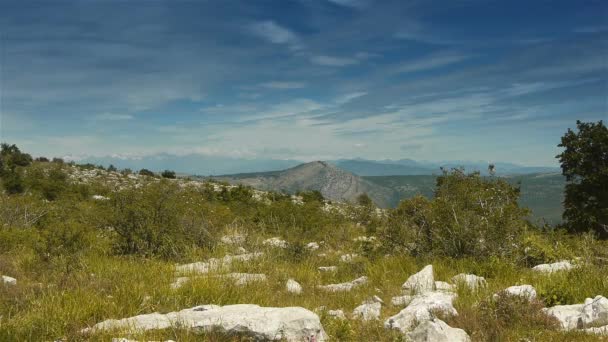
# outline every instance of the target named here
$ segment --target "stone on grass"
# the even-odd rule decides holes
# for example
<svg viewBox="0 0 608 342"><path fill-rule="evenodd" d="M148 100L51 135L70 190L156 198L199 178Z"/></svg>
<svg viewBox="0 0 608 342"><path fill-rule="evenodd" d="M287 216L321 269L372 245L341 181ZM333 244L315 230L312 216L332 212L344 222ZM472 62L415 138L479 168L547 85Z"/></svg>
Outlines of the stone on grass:
<svg viewBox="0 0 608 342"><path fill-rule="evenodd" d="M372 303L365 303L355 308L353 312L353 316L360 319L364 321L376 320L380 318L381 308L381 303L377 302Z"/></svg>
<svg viewBox="0 0 608 342"><path fill-rule="evenodd" d="M601 296L597 296L594 298L587 298L583 304L563 305L559 305L542 309L546 314L555 317L560 323L562 329L567 330L582 329L591 326L599 326L608 324L608 298Z"/></svg>
<svg viewBox="0 0 608 342"><path fill-rule="evenodd" d="M504 290L498 293L494 294L493 298L498 299L501 292L509 296L516 296L528 299L528 300L532 300L536 299L537 294L535 288L530 285L520 285L518 286L513 286L509 287Z"/></svg>
<svg viewBox="0 0 608 342"><path fill-rule="evenodd" d="M222 258L212 258L205 262L197 262L188 264L178 265L176 268L176 272L181 274L186 273L196 273L205 274L211 272L229 268L233 262L238 261L249 261L263 256L263 253L259 252L254 252L256 253L251 253L235 255L227 255Z"/></svg>
<svg viewBox="0 0 608 342"><path fill-rule="evenodd" d="M481 287L485 287L486 285L486 281L484 277L482 277L472 274L466 274L462 273L457 275L452 278L452 282L456 284L461 283L462 283L468 287L473 290L475 290Z"/></svg>
<svg viewBox="0 0 608 342"><path fill-rule="evenodd" d="M575 266L569 261L559 261L559 262L548 264L541 264L533 267L532 270L535 271L543 273L551 273L561 271L565 271L573 269Z"/></svg>
<svg viewBox="0 0 608 342"><path fill-rule="evenodd" d="M352 262L358 255L353 253L351 254L345 254L340 256L340 261L345 262Z"/></svg>
<svg viewBox="0 0 608 342"><path fill-rule="evenodd" d="M394 306L406 306L410 304L414 297L415 296L409 295L405 295L401 296L393 297L391 300L391 304Z"/></svg>
<svg viewBox="0 0 608 342"><path fill-rule="evenodd" d="M437 291L440 291L451 292L455 290L455 286L446 282L440 281L435 281L435 287Z"/></svg>
<svg viewBox="0 0 608 342"><path fill-rule="evenodd" d="M286 288L288 292L296 294L301 294L302 292L302 286L296 281L292 279L288 279L287 283L286 284Z"/></svg>
<svg viewBox="0 0 608 342"><path fill-rule="evenodd" d="M584 329L585 332L591 334L600 335L604 335L608 336L608 325L604 325L606 326L588 328Z"/></svg>
<svg viewBox="0 0 608 342"><path fill-rule="evenodd" d="M327 311L327 315L331 317L336 319L345 320L346 318L345 314L344 314L343 310L337 309L339 310L329 310Z"/></svg>
<svg viewBox="0 0 608 342"><path fill-rule="evenodd" d="M333 272L337 271L338 267L336 266L322 266L317 268L319 269L317 270L324 272Z"/></svg>
<svg viewBox="0 0 608 342"><path fill-rule="evenodd" d="M4 285L9 285L13 286L17 284L17 280L15 278L8 276L2 275L2 281Z"/></svg>
<svg viewBox="0 0 608 342"><path fill-rule="evenodd" d="M190 277L178 277L174 282L170 284L170 286L172 289L176 289L180 288L185 284L190 281Z"/></svg>
<svg viewBox="0 0 608 342"><path fill-rule="evenodd" d="M316 242L310 242L305 246L307 250L312 251L314 251L320 248L319 244Z"/></svg>
<svg viewBox="0 0 608 342"><path fill-rule="evenodd" d="M288 243L284 240L281 239L277 237L273 237L262 241L263 245L273 247L285 249L288 247Z"/></svg>
<svg viewBox="0 0 608 342"><path fill-rule="evenodd" d="M131 333L139 333L150 330L161 330L176 327L202 333L213 330L222 331L228 335L245 334L256 340L279 340L283 339L287 341L326 341L327 336L317 315L306 309L299 307L287 307L283 308L265 307L249 304L238 304L225 306L205 305L166 314L155 313L136 316L119 320L111 319L99 323L90 328L84 329L82 333L94 333L103 331L118 330Z"/></svg>
<svg viewBox="0 0 608 342"><path fill-rule="evenodd" d="M92 199L97 200L106 201L104 200L109 200L110 198L100 195L94 195L93 194Z"/></svg>
<svg viewBox="0 0 608 342"><path fill-rule="evenodd" d="M356 287L366 284L368 280L367 276L363 276L349 282L340 283L336 284L322 285L316 286L320 289L325 290L331 292L344 292L349 291Z"/></svg>
<svg viewBox="0 0 608 342"><path fill-rule="evenodd" d="M264 282L268 279L267 278L265 274L238 273L230 273L222 276L222 277L231 278L235 280L235 285L240 286L246 285L250 283L257 282Z"/></svg>
<svg viewBox="0 0 608 342"><path fill-rule="evenodd" d="M415 328L417 324L430 320L434 317L433 312L438 311L448 315L457 315L457 312L453 305L453 301L457 294L445 292L436 291L434 292L427 292L415 296L409 305L397 314L387 319L384 324L386 328L400 330L403 334Z"/></svg>
<svg viewBox="0 0 608 342"><path fill-rule="evenodd" d="M420 324L411 332L407 333L408 341L415 342L470 342L471 340L468 334L462 329L450 327L448 324L439 319L436 318L431 320L425 321Z"/></svg>
<svg viewBox="0 0 608 342"><path fill-rule="evenodd" d="M232 245L236 245L241 244L245 242L246 238L244 235L238 234L233 234L231 235L226 235L222 237L221 237L220 241L225 244Z"/></svg>
<svg viewBox="0 0 608 342"><path fill-rule="evenodd" d="M432 265L426 265L422 270L415 274L409 277L406 282L402 286L402 290L416 293L422 293L426 292L433 291L435 285Z"/></svg>

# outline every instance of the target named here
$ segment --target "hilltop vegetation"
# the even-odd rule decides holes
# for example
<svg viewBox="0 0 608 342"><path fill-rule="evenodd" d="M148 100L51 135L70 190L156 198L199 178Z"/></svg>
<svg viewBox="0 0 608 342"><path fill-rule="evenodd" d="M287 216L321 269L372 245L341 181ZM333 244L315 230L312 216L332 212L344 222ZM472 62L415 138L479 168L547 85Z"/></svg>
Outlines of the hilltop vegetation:
<svg viewBox="0 0 608 342"><path fill-rule="evenodd" d="M561 230L546 230L526 220L528 212L518 204L519 191L503 180L455 171L440 175L434 190L437 196L429 199L418 196L404 201L394 210L376 209L368 198L357 198L358 204L327 202L319 192L306 192L293 196L219 182L160 177L154 173L106 170L92 166L32 160L13 150L3 155L2 183L7 188L19 183L17 191L4 191L0 196L0 274L17 279L13 286L7 277L0 287L0 341L68 340L109 340L113 337L127 337L139 340L247 340L247 336L216 331L194 331L178 325L165 329L138 332L119 330L82 331L104 320L157 312L170 312L205 304L254 304L277 307L297 306L316 312L330 341L385 341L406 340L406 335L385 325L405 304L397 302L404 282L425 265L433 264L435 280L451 283L457 315L437 313L449 326L462 329L475 341L517 341L525 338L540 341L602 340L602 336L585 333L581 330L563 331L557 321L540 310L546 306L582 303L585 299L608 293L608 245L591 234L570 235ZM532 284L538 297L530 301L504 296L492 296L511 285ZM487 285L474 291L451 279L460 272L486 277ZM530 269L534 265L570 259L576 266L569 270L547 274ZM379 305L378 319L362 320L355 312L360 305ZM347 292L328 292L321 285L346 283L363 277ZM206 274L180 273L178 269L196 269L187 263L202 261ZM300 283L302 294L291 292L285 286L288 278ZM337 318L332 310L342 309L347 319ZM237 256L251 255L225 265ZM329 272L320 271L319 267L332 267Z"/></svg>

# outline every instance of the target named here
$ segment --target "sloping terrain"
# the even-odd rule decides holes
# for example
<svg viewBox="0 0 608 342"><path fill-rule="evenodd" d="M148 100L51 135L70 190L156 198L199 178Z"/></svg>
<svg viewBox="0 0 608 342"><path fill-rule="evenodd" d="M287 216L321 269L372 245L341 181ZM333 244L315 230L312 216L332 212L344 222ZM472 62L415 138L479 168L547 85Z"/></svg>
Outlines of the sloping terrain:
<svg viewBox="0 0 608 342"><path fill-rule="evenodd" d="M317 190L321 192L325 198L335 201L341 201L354 202L359 195L365 193L380 207L389 207L394 201L394 191L381 185L371 182L326 162L317 161L300 165L286 170L269 172L231 175L212 177L215 179L237 184L247 185L261 190L274 191L281 191L289 193L294 193L298 191Z"/></svg>

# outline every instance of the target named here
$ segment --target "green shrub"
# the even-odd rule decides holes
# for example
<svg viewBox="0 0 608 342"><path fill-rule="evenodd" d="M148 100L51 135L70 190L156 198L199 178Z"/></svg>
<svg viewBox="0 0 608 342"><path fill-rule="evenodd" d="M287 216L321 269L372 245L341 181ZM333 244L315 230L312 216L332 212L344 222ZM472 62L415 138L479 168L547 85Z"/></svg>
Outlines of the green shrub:
<svg viewBox="0 0 608 342"><path fill-rule="evenodd" d="M176 178L176 173L173 171L170 170L166 170L162 172L161 175L163 178L174 179Z"/></svg>
<svg viewBox="0 0 608 342"><path fill-rule="evenodd" d="M156 175L151 171L149 170L144 168L139 171L139 175L153 177Z"/></svg>

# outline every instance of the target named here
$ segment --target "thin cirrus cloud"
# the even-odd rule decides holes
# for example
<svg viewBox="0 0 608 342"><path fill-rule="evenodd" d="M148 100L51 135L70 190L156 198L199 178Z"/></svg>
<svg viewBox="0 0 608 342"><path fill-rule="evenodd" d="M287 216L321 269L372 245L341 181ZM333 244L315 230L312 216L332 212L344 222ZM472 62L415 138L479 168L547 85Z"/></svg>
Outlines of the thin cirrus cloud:
<svg viewBox="0 0 608 342"><path fill-rule="evenodd" d="M306 87L306 83L302 82L290 81L273 81L269 82L261 83L260 85L264 88L280 90L299 89L304 88Z"/></svg>
<svg viewBox="0 0 608 342"><path fill-rule="evenodd" d="M338 57L323 55L319 55L317 56L311 56L310 61L314 64L323 66L336 67L344 67L359 64L359 60L354 58L342 57Z"/></svg>
<svg viewBox="0 0 608 342"><path fill-rule="evenodd" d="M269 21L256 22L249 27L251 33L256 36L274 44L283 44L287 45L294 50L298 50L302 48L297 35L287 28L280 25L273 21L269 20Z"/></svg>
<svg viewBox="0 0 608 342"><path fill-rule="evenodd" d="M425 71L429 70L443 67L462 62L472 57L464 54L452 53L454 54L438 54L419 59L412 61L403 62L397 69L397 72L402 73L409 73Z"/></svg>
<svg viewBox="0 0 608 342"><path fill-rule="evenodd" d="M99 114L95 116L95 119L99 121L119 121L132 120L136 117L130 114L122 114L110 113L106 112L106 113Z"/></svg>

